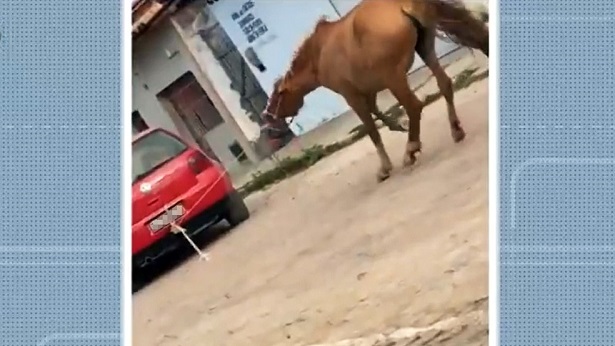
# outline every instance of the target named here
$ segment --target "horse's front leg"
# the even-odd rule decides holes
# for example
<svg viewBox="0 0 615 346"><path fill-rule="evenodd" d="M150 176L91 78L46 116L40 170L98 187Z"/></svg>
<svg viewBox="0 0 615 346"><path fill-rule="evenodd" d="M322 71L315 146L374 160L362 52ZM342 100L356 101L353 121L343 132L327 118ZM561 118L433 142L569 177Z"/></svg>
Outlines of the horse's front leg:
<svg viewBox="0 0 615 346"><path fill-rule="evenodd" d="M371 113L370 101L369 98L358 93L350 93L352 94L343 95L349 105L354 111L360 119L364 125L367 133L375 146L380 160L380 168L377 173L377 179L379 183L389 178L393 167L390 159L386 151L379 132L373 119Z"/></svg>

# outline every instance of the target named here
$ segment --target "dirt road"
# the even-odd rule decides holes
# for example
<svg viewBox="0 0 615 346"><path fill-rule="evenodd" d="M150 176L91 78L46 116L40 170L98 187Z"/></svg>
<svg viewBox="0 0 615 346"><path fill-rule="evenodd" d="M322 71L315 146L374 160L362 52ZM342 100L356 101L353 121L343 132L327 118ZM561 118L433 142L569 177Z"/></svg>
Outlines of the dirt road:
<svg viewBox="0 0 615 346"><path fill-rule="evenodd" d="M487 345L488 239L488 84L485 80L457 93L456 100L459 115L467 133L466 141L455 145L450 138L444 100L439 100L424 110L422 125L423 153L415 167L406 170L400 167L406 138L404 134L381 130L387 148L396 167L391 179L377 185L375 175L378 163L373 145L366 139L323 160L308 170L248 199L253 215L250 220L209 247L211 262L200 262L193 257L133 295L133 339L136 346L172 345L255 346L300 345L331 342L382 333L391 333L401 327L425 327L450 319L444 331L425 330L430 336L410 336L398 345ZM473 319L468 316L480 313L485 318Z"/></svg>

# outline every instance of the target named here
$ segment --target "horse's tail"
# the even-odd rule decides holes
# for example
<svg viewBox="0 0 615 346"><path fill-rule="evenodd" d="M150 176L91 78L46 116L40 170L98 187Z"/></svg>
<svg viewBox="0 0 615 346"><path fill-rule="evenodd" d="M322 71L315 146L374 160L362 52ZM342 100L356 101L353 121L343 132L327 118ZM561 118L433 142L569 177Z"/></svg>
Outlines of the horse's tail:
<svg viewBox="0 0 615 346"><path fill-rule="evenodd" d="M468 10L464 4L459 0L430 0L424 2L427 12L431 14L437 29L448 35L452 40L461 45L481 50L487 57L489 53L489 33L488 28L485 23L477 18L472 11Z"/></svg>
<svg viewBox="0 0 615 346"><path fill-rule="evenodd" d="M475 1L471 1L470 3L466 3L465 6L473 15L475 18L485 23L489 22L489 12L488 8L484 3Z"/></svg>

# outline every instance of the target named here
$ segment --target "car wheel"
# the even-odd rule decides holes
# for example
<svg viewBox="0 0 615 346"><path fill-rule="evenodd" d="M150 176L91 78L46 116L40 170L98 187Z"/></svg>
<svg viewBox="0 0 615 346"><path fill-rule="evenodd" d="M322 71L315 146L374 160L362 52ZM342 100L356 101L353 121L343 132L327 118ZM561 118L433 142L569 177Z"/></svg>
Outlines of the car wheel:
<svg viewBox="0 0 615 346"><path fill-rule="evenodd" d="M225 218L230 225L234 227L240 224L246 220L250 217L250 213L243 199L239 193L234 189L228 196L227 204L227 208Z"/></svg>
<svg viewBox="0 0 615 346"><path fill-rule="evenodd" d="M144 276L143 269L133 264L132 271L131 285L132 287L131 289L133 294L138 292L139 290L145 286L145 280Z"/></svg>

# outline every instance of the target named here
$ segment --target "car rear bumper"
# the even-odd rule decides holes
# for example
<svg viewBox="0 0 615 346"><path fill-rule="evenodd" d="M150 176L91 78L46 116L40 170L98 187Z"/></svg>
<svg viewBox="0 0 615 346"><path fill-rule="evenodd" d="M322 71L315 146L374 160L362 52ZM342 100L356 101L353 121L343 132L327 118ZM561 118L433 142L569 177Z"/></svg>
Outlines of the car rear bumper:
<svg viewBox="0 0 615 346"><path fill-rule="evenodd" d="M219 179L212 179L212 177L202 177L203 181L215 181L209 184L201 183L195 185L183 195L173 201L169 201L169 205L174 205L181 202L185 209L185 214L177 220L177 224L187 229L194 226L195 220L202 220L203 214L207 214L211 210L215 213L220 207L220 205L225 205L227 197L233 189L230 179L225 172L220 172ZM155 233L151 232L148 226L149 219L133 225L132 230L132 250L133 256L145 251L164 238L171 234L171 225L167 226Z"/></svg>
<svg viewBox="0 0 615 346"><path fill-rule="evenodd" d="M187 241L178 233L167 232L164 236L158 239L142 250L132 255L133 267L142 267L150 263L164 255L176 249ZM214 225L221 221L224 217L228 209L228 197L226 196L220 200L207 208L194 215L189 219L185 220L181 225L186 231L189 236L194 236Z"/></svg>

